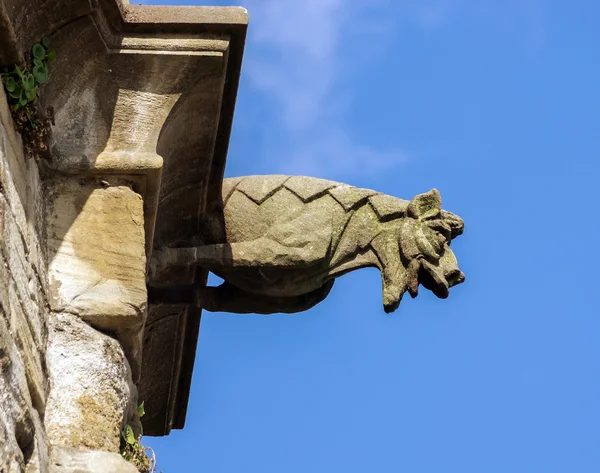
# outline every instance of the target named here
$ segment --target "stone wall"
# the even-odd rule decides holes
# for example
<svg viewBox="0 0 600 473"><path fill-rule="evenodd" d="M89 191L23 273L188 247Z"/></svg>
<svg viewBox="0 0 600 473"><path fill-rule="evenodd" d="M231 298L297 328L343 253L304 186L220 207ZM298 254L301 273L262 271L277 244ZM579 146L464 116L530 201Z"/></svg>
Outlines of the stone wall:
<svg viewBox="0 0 600 473"><path fill-rule="evenodd" d="M34 472L101 471L128 472L138 471L119 456L120 432L125 423L136 423L137 392L126 353L139 365L140 354L134 350L132 340L139 339L145 313L144 238L141 199L127 183L119 182L112 186L106 181L83 185L77 180L54 179L42 181L38 162L24 155L21 136L15 131L4 91L0 90L0 473ZM98 264L91 270L77 264L90 260L90 251L96 253L96 262L103 262L115 270L111 275L105 271L97 281ZM103 331L102 322L113 317L125 319L123 334ZM89 240L88 253L73 246L78 237ZM119 293L127 300L120 307L100 303L104 300L120 301ZM68 213L69 204L82 206L74 216ZM57 271L65 273L63 285L55 278ZM130 348L126 351L117 338L122 338ZM114 223L112 233L103 223ZM134 279L133 295L127 293ZM85 200L80 192L72 193L74 187L86 195ZM62 231L57 239L57 227Z"/></svg>
<svg viewBox="0 0 600 473"><path fill-rule="evenodd" d="M49 389L47 365L45 355L48 333L47 325L48 305L44 227L44 211L42 186L37 163L24 157L20 136L15 133L5 95L1 90L0 95L0 472L44 471L48 463L48 440L43 427L43 421Z"/></svg>
<svg viewBox="0 0 600 473"><path fill-rule="evenodd" d="M4 92L0 85L0 472L127 471L134 468L119 456L120 432L125 423L137 427L138 389L146 407L144 430L147 435L165 435L184 426L199 326L200 308L183 306L154 310L148 318L146 265L155 243L163 246L191 240L202 224L207 206L219 199L233 116L248 19L246 9L233 7L154 7L130 5L128 0L0 0L0 66L26 65L32 46L46 36L57 54L36 103L41 115L47 114L51 124L48 159L38 162L24 155L20 136L15 132ZM158 284L205 283L207 271L172 271L173 280L165 279Z"/></svg>

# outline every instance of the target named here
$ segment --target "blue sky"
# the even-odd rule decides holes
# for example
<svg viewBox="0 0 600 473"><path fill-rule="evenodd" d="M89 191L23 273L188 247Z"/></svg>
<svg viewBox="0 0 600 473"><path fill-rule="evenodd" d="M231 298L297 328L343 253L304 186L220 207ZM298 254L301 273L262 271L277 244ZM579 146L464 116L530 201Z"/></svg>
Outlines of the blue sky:
<svg viewBox="0 0 600 473"><path fill-rule="evenodd" d="M265 316L205 313L203 317L186 427L165 438L147 438L164 473L199 471L214 473L448 472L600 472L600 310L597 303L600 231L597 208L600 168L600 63L598 59L600 3L586 0L248 0L250 24L227 170L227 176L281 172L325 177L407 198L435 187L441 191L445 208L465 218L465 234L452 243L467 282L453 289L448 300L440 300L423 290L417 299L406 298L397 312L387 316L382 310L380 277L376 270L361 270L338 280L328 299L306 314ZM228 5L228 1L176 3Z"/></svg>

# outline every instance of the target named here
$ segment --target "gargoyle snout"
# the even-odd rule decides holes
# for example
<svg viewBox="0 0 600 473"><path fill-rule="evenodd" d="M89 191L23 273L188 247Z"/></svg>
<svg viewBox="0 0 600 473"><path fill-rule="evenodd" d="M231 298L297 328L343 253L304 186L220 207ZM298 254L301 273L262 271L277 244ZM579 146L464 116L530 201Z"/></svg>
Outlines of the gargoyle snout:
<svg viewBox="0 0 600 473"><path fill-rule="evenodd" d="M465 281L465 276L463 272L458 269L454 269L449 273L445 275L449 287L452 287L462 283Z"/></svg>
<svg viewBox="0 0 600 473"><path fill-rule="evenodd" d="M444 279L446 280L446 284L448 288L459 285L465 281L465 276L463 272L459 269L457 261L453 251L447 246L443 256L442 257L439 264L441 269L444 274Z"/></svg>
<svg viewBox="0 0 600 473"><path fill-rule="evenodd" d="M452 250L447 246L444 256L440 260L440 266L442 269L444 277L447 283L448 287L452 287L460 284L465 281L465 277L464 273L460 270L458 266L458 262Z"/></svg>

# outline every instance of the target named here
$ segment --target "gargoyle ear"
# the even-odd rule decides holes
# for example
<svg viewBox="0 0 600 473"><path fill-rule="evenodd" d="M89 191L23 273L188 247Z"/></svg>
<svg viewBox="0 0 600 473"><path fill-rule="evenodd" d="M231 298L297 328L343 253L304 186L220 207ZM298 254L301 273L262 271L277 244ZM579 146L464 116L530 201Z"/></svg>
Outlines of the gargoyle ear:
<svg viewBox="0 0 600 473"><path fill-rule="evenodd" d="M431 191L415 196L409 204L407 210L408 215L413 218L434 217L440 213L442 204L440 192L436 189L432 189Z"/></svg>

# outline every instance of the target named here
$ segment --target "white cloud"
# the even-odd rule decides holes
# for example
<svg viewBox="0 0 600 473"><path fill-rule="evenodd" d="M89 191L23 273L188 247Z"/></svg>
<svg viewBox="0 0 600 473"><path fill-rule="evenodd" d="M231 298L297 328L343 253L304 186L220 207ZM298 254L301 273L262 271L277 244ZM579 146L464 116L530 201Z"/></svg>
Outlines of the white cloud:
<svg viewBox="0 0 600 473"><path fill-rule="evenodd" d="M480 24L514 39L522 48L535 54L544 45L544 14L546 0L248 0L244 2L250 13L250 28L244 63L244 73L261 99L260 127L257 132L264 147L265 162L261 169L267 171L317 175L335 179L388 171L412 158L399 141L394 149L383 149L361 141L347 121L356 91L352 89L352 74L386 57L386 45L390 37L410 24L427 33L436 32L466 21ZM348 47L355 48L352 55L348 54Z"/></svg>
<svg viewBox="0 0 600 473"><path fill-rule="evenodd" d="M271 104L274 115L268 123L275 122L275 127L263 127L267 154L273 158L269 160L274 172L320 175L334 178L362 173L366 170L376 172L396 166L406 161L408 154L402 150L381 150L355 140L351 128L345 123L344 115L353 96L345 74L357 64L345 64L340 53L345 41L367 40L359 37L362 25L365 36L379 49L386 30L377 26L385 24L385 2L378 0L250 0L245 3L250 13L250 28L244 68L251 84Z"/></svg>
<svg viewBox="0 0 600 473"><path fill-rule="evenodd" d="M383 150L359 143L348 134L348 130L341 128L331 128L315 137L316 139L290 147L290 154L287 160L276 164L275 172L286 172L294 174L306 174L318 177L352 177L358 175L365 177L380 174L406 162L409 158L408 154L401 151L393 151Z"/></svg>

